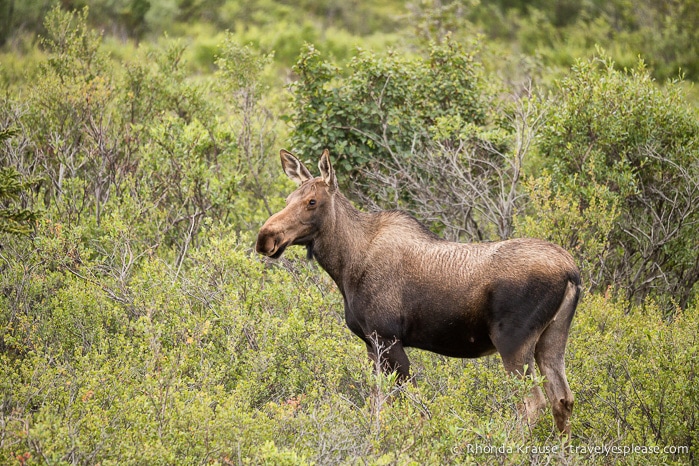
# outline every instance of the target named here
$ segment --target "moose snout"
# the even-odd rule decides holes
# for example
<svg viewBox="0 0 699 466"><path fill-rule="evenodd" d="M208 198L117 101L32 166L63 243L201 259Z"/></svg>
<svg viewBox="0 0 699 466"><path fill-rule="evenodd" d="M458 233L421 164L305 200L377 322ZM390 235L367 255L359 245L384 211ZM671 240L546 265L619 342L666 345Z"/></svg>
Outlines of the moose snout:
<svg viewBox="0 0 699 466"><path fill-rule="evenodd" d="M282 242L283 236L281 233L275 232L265 228L263 228L258 234L256 245L256 251L261 254L268 256L272 256L277 250L279 246Z"/></svg>

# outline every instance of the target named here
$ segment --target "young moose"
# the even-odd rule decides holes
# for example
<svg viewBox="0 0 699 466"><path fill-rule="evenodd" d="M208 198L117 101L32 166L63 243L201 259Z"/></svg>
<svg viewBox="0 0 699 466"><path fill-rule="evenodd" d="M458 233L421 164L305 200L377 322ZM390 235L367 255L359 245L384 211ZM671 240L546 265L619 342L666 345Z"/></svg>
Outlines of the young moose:
<svg viewBox="0 0 699 466"><path fill-rule="evenodd" d="M518 239L489 243L460 244L440 239L410 215L396 211L365 213L354 208L341 192L326 149L318 162L322 176L315 178L292 153L282 150L280 154L284 172L300 186L287 199L287 206L268 219L258 234L256 251L277 259L289 245L303 245L337 284L344 298L346 324L366 344L370 358L376 360L378 351L371 342L388 349L383 369L389 372L396 371L402 381L409 377L409 362L404 347L415 347L452 357L473 358L499 352L506 370L514 375L532 374L535 361L545 379L544 386L551 404L556 426L562 433L570 435L569 419L573 408L573 397L565 375L564 354L569 330L581 290L580 274L570 255L557 245L534 239ZM547 401L537 385L523 403L532 424Z"/></svg>

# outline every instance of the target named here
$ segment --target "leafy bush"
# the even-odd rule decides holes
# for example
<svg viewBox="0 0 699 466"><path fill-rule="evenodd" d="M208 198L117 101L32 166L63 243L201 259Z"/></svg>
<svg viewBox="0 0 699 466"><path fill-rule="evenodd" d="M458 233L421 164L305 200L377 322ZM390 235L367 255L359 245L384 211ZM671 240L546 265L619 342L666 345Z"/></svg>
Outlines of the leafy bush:
<svg viewBox="0 0 699 466"><path fill-rule="evenodd" d="M7 166L0 169L0 232L20 234L29 232L31 228L31 223L36 220L38 213L27 206L29 196L25 193L30 187L39 181L22 175L13 167ZM0 144L5 144L5 141L11 138L16 131L9 129L0 130Z"/></svg>
<svg viewBox="0 0 699 466"><path fill-rule="evenodd" d="M641 62L638 68L627 72L618 71L611 60L602 55L598 58L579 62L570 75L561 81L557 105L552 105L548 122L542 129L539 150L547 159L555 191L573 197L581 214L593 204L618 208L618 215L609 234L609 252L604 261L597 264L602 271L601 288L611 284L620 285L634 302L641 302L648 296L673 296L682 308L690 301L694 284L699 280L699 264L694 246L696 227L699 216L699 167L696 156L699 130L695 112L683 105L683 95L679 83L670 83L662 90L655 85Z"/></svg>
<svg viewBox="0 0 699 466"><path fill-rule="evenodd" d="M691 448L690 457L696 457L697 419L692 400L696 399L697 342L697 306L691 306L667 321L663 309L651 301L642 307L633 307L628 313L629 304L623 300L614 300L607 292L585 300L578 313L570 354L569 370L573 375L571 385L577 385L576 422L584 432L590 443L614 442L619 445L641 445L652 446L685 445ZM663 456L654 456L652 462L663 461Z"/></svg>
<svg viewBox="0 0 699 466"><path fill-rule="evenodd" d="M382 57L361 49L348 66L346 78L342 78L341 69L323 59L318 51L310 44L304 49L295 69L300 79L294 86L294 132L292 136L294 148L304 154L318 154L327 147L339 160L337 164L351 175L379 161L390 163L391 157L406 157L412 153L420 153L431 138L431 134L440 118L456 118L460 124L485 125L487 117L487 98L479 64L472 55L452 40L433 46L427 59L391 54Z"/></svg>

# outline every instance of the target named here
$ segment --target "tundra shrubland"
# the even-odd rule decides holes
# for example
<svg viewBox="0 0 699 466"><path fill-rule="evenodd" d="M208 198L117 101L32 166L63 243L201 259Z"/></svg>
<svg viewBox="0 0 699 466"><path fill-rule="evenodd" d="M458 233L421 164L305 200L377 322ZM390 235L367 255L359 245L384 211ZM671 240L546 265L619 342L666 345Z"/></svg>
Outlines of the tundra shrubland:
<svg viewBox="0 0 699 466"><path fill-rule="evenodd" d="M290 26L275 44L296 44L294 72L288 55L273 56L266 40L244 41L240 30L221 35L212 50L170 36L128 45L89 26L90 14L50 10L39 41L11 39L0 54L0 163L0 219L0 314L0 463L17 464L348 464L550 463L585 464L608 462L684 464L696 460L699 307L696 298L696 180L697 118L686 82L652 80L653 66L617 66L604 52L585 50L576 62L523 90L485 40L476 47L457 32L429 46L417 39L394 51L356 52L345 44L328 45L342 34L320 37L316 51L302 45L303 31ZM291 247L279 261L263 260L253 252L256 232L293 187L278 169L278 150L291 141L297 154L318 155L306 147L326 147L368 167L354 174L340 161L335 167L354 205L407 209L437 233L466 241L535 236L567 248L580 266L584 290L568 339L566 370L576 402L569 445L557 436L550 413L530 428L517 404L545 379L507 377L499 356L458 360L408 348L414 383L395 388L395 375L378 372L366 358L366 346L347 330L339 290L303 252ZM430 190L433 181L451 173L461 196L443 199ZM472 113L463 116L444 96L463 86ZM164 26L162 8L144 17ZM520 20L518 34L533 34ZM373 166L381 176L361 177ZM343 153L341 141L357 141ZM400 76L416 82L392 82Z"/></svg>

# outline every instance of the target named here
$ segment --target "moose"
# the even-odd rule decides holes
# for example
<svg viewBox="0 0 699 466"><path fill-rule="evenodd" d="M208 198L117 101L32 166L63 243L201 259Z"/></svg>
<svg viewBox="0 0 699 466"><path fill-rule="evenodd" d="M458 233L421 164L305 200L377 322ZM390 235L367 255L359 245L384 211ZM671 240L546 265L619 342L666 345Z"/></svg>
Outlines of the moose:
<svg viewBox="0 0 699 466"><path fill-rule="evenodd" d="M399 382L409 379L410 363L404 348L415 347L450 357L474 358L498 352L508 373L522 377L533 375L535 362L544 378L544 388L551 403L555 424L562 434L570 437L570 419L574 400L565 373L564 355L570 327L581 291L581 277L571 255L559 246L542 240L524 238L482 243L457 243L440 238L413 217L401 211L361 212L339 191L337 179L326 148L318 164L321 176L315 178L299 159L286 150L280 151L283 170L299 187L286 198L286 207L268 219L257 234L256 251L271 258L279 258L289 245L301 245L333 279L343 296L346 323L350 330L365 342L370 358L379 362L383 371L397 374ZM532 425L547 402L537 384L520 405ZM386 356L378 361L380 349Z"/></svg>

